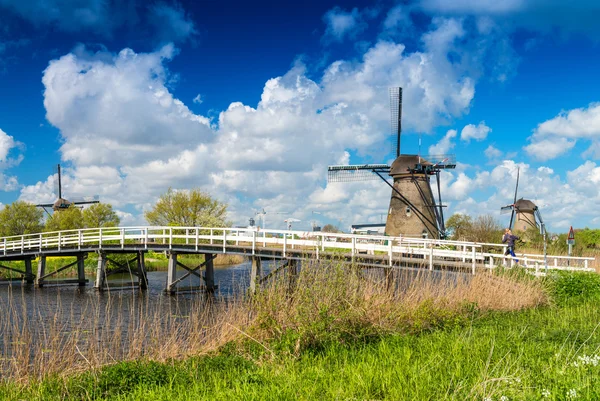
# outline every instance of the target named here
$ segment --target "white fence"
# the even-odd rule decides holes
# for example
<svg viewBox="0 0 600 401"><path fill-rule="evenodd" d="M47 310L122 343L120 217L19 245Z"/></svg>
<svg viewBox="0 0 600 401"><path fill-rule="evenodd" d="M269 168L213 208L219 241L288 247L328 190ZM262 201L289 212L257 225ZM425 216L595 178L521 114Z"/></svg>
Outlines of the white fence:
<svg viewBox="0 0 600 401"><path fill-rule="evenodd" d="M493 268L501 264L513 266L516 262L512 258L504 256L505 245L406 237L399 237L277 230L262 230L238 228L192 227L135 227L96 228L43 233L0 238L0 257L49 251L60 251L88 249L95 250L110 247L140 246L146 249L175 249L184 245L197 251L207 245L212 245L212 252L227 253L240 253L240 247L246 247L245 253L256 255L267 248L281 253L281 257L288 257L292 249L312 251L318 259L323 252L334 252L352 256L363 254L380 255L391 266L401 258L415 256L422 259L430 269L445 262L455 263L459 262L469 265L474 273L477 266ZM547 255L548 269L594 271L589 265L595 258L587 258ZM539 272L546 267L544 255L516 255L520 265Z"/></svg>

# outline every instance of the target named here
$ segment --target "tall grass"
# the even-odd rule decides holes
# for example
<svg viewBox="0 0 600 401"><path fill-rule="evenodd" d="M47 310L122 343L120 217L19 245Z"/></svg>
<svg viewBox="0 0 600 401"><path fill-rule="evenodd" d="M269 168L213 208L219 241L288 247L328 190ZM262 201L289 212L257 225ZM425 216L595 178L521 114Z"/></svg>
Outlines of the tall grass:
<svg viewBox="0 0 600 401"><path fill-rule="evenodd" d="M386 280L385 275L365 272L339 264L310 262L303 267L298 276L281 275L261 289L254 297L247 297L241 292L237 298L218 301L199 296L187 301L164 296L157 302L132 294L107 294L108 302L103 307L96 297L88 297L81 313L59 299L52 305L27 305L26 301L14 302L18 298L27 296L17 289L0 308L0 327L2 354L0 373L2 380L21 383L38 380L57 375L67 376L122 361L142 360L169 361L212 352L225 345L247 347L249 343L273 357L273 343L289 354L298 354L307 348L317 348L331 342L366 341L389 333L430 331L435 328L462 324L484 312L492 310L517 310L545 303L546 297L541 285L535 281L518 281L486 274L465 278L448 273L430 274L399 273ZM177 308L177 301L186 304L186 308Z"/></svg>

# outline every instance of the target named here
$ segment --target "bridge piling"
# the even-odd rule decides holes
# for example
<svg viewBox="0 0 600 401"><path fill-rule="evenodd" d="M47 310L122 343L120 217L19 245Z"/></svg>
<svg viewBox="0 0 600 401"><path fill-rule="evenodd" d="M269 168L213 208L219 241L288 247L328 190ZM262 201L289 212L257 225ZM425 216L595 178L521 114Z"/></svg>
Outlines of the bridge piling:
<svg viewBox="0 0 600 401"><path fill-rule="evenodd" d="M38 263L37 268L37 274L35 280L35 287L42 288L45 274L46 266L46 256L44 255L39 255Z"/></svg>
<svg viewBox="0 0 600 401"><path fill-rule="evenodd" d="M260 277L262 273L261 258L256 256L252 256L252 262L250 282L250 293L252 294L256 293L256 289L258 284L259 284Z"/></svg>
<svg viewBox="0 0 600 401"><path fill-rule="evenodd" d="M94 288L101 291L104 289L104 284L106 276L106 266L107 262L105 252L98 252L98 262L96 274L96 278Z"/></svg>
<svg viewBox="0 0 600 401"><path fill-rule="evenodd" d="M138 253L137 268L138 270L139 284L140 289L145 290L147 289L148 285L147 273L145 265L145 254L143 251L139 251Z"/></svg>
<svg viewBox="0 0 600 401"><path fill-rule="evenodd" d="M77 263L78 285L81 286L85 286L86 284L85 271L85 261L86 255L80 252L77 256Z"/></svg>
<svg viewBox="0 0 600 401"><path fill-rule="evenodd" d="M27 257L24 261L25 265L25 280L27 284L32 284L34 281L34 276L32 270L32 259Z"/></svg>
<svg viewBox="0 0 600 401"><path fill-rule="evenodd" d="M214 254L204 254L205 260L205 272L204 279L207 292L211 293L215 291L214 265L213 261L214 261Z"/></svg>
<svg viewBox="0 0 600 401"><path fill-rule="evenodd" d="M167 277L166 292L173 294L175 293L177 262L177 254L173 252L168 252L168 258Z"/></svg>

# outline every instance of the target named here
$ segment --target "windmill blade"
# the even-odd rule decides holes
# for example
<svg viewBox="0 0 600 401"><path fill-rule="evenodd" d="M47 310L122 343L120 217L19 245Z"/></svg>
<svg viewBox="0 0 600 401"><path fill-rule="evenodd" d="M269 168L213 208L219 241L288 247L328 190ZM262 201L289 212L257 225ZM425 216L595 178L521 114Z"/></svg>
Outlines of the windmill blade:
<svg viewBox="0 0 600 401"><path fill-rule="evenodd" d="M389 88L390 100L391 124L392 146L395 154L397 158L400 154L401 134L402 105L402 88L400 87Z"/></svg>
<svg viewBox="0 0 600 401"><path fill-rule="evenodd" d="M53 173L53 178L54 194L59 198L63 197L62 196L62 192L61 173L61 169L60 164L58 164L54 166Z"/></svg>
<svg viewBox="0 0 600 401"><path fill-rule="evenodd" d="M507 214L513 211L514 207L514 205L509 205L501 207L501 214Z"/></svg>
<svg viewBox="0 0 600 401"><path fill-rule="evenodd" d="M520 172L520 168L518 168L517 173L517 178L515 190L514 200L513 204L513 208L509 225L509 228L512 229L513 222L515 213L517 199L519 180Z"/></svg>
<svg viewBox="0 0 600 401"><path fill-rule="evenodd" d="M99 203L100 201L99 195L95 195L93 196L89 196L77 197L70 200L72 204L77 205L88 204Z"/></svg>
<svg viewBox="0 0 600 401"><path fill-rule="evenodd" d="M365 181L379 179L379 177L376 172L389 174L390 170L390 166L383 164L368 164L364 165L344 165L328 166L328 182L346 182Z"/></svg>
<svg viewBox="0 0 600 401"><path fill-rule="evenodd" d="M456 166L456 154L441 154L436 155L425 155L420 158L434 165L435 169L454 169Z"/></svg>

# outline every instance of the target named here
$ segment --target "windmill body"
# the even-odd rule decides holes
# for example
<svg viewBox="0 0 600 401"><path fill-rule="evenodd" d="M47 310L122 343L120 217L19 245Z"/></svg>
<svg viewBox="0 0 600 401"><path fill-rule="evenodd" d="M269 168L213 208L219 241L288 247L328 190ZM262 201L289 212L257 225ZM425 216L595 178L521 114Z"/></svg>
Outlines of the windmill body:
<svg viewBox="0 0 600 401"><path fill-rule="evenodd" d="M431 167L432 164L416 155L401 155L391 164L390 175L393 179L393 188L386 224L386 234L392 236L404 235L413 236L425 236L436 239L440 234L434 207L435 203L434 197L430 182L430 176L422 169L416 170L415 166L419 164ZM419 215L416 210L420 211L424 216Z"/></svg>
<svg viewBox="0 0 600 401"><path fill-rule="evenodd" d="M403 235L436 238L445 238L445 229L440 189L440 170L445 169L451 169L456 167L454 155L432 156L424 156L400 153L402 103L402 88L390 88L390 99L393 147L397 156L392 165L380 164L330 166L328 170L328 181L333 182L360 181L379 178L389 186L392 190L386 223L386 234L393 236ZM438 202L431 188L431 177L435 177L437 185ZM388 182L387 175L393 179L392 183Z"/></svg>
<svg viewBox="0 0 600 401"><path fill-rule="evenodd" d="M531 228L536 228L537 230L538 225L535 214L537 207L532 201L524 199L519 199L515 204L515 220L513 229L515 232L518 231L524 232Z"/></svg>
<svg viewBox="0 0 600 401"><path fill-rule="evenodd" d="M97 196L90 197L86 199L75 199L71 201L64 198L62 190L61 169L60 163L58 166L57 164L56 175L57 178L56 183L56 191L58 194L58 199L52 203L42 204L35 205L36 207L40 207L49 215L47 208L52 208L53 211L58 211L65 210L73 206L80 206L92 204L100 203Z"/></svg>

